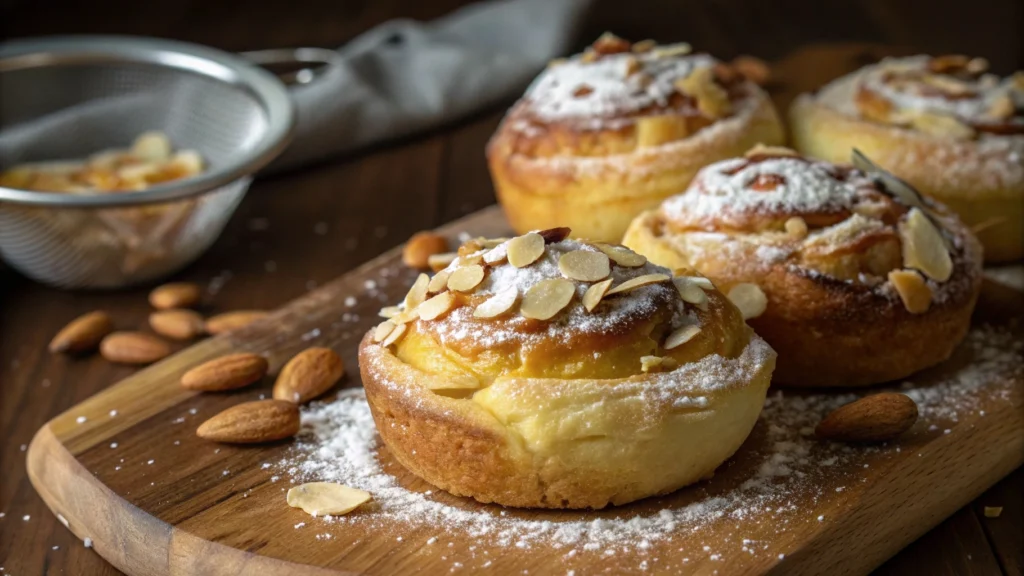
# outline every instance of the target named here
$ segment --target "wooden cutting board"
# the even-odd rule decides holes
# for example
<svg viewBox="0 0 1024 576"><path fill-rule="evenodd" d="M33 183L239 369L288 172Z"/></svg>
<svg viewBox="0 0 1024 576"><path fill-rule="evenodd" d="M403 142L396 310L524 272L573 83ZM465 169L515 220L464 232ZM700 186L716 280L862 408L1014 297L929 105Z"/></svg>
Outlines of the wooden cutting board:
<svg viewBox="0 0 1024 576"><path fill-rule="evenodd" d="M344 525L328 525L286 505L284 492L290 477L273 463L294 453L290 441L263 447L220 446L196 438L195 426L222 409L269 392L271 378L255 388L228 394L197 394L183 390L177 380L187 368L224 353L243 350L267 354L273 372L297 351L314 344L332 347L341 354L348 368L343 387L359 387L355 347L383 304L399 301L413 277L394 250L277 311L271 318L231 334L206 340L113 386L52 420L36 434L27 454L31 482L55 514L113 565L131 575L198 574L369 574L473 572L548 574L649 571L656 573L731 574L773 572L789 574L860 574L869 571L1021 464L1024 456L1024 396L1019 366L1020 333L986 329L985 346L965 346L947 363L913 379L912 393L922 399L923 417L910 433L892 445L870 448L822 447L806 434L826 406L844 401L832 394L770 393L769 408L742 449L712 480L669 496L601 512L509 511L503 521L550 520L554 525L603 518L621 528L625 518L654 518L662 511L694 511L696 517L644 543L640 536L592 547L536 537L525 547L469 534L470 526L417 521L380 523L372 509L355 513ZM1022 314L1021 293L987 281L977 320L1016 325ZM489 208L443 228L445 234L499 235L507 231L499 209ZM431 488L407 473L382 448L377 455L382 467L409 491L423 493ZM434 492L426 498L458 509L501 517L502 510ZM752 480L772 485L746 497L740 487ZM1009 356L1016 345L1016 369L993 369ZM810 453L794 451L787 438L811 445Z"/></svg>

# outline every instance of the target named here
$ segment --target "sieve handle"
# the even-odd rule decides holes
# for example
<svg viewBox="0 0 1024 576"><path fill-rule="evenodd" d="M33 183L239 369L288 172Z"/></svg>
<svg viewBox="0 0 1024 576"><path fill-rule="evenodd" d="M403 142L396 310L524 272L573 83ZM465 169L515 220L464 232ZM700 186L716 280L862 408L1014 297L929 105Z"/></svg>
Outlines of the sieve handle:
<svg viewBox="0 0 1024 576"><path fill-rule="evenodd" d="M280 80L288 86L308 84L324 74L332 67L338 65L342 59L341 55L332 49L304 47L296 48L270 49L242 52L238 54L253 63L268 70L278 76Z"/></svg>

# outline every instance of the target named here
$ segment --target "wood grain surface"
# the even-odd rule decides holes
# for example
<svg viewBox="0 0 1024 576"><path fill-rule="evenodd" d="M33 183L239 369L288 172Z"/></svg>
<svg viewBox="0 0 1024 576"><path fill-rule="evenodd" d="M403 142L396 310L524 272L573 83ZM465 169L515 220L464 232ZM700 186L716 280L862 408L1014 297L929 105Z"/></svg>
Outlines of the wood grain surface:
<svg viewBox="0 0 1024 576"><path fill-rule="evenodd" d="M203 312L242 308L275 308L399 243L415 231L437 225L494 202L480 150L503 113L497 109L453 127L387 148L380 148L271 179L258 180L213 250L177 277L222 287ZM53 357L45 352L45 343L70 318L97 307L110 310L121 328L145 328L147 287L117 292L67 293L35 285L0 265L0 471L0 565L9 574L119 574L50 514L27 480L24 457L28 442L44 422L137 370L108 364L98 357ZM1022 67L1021 3L1013 1L976 1L966 13L958 2L852 2L841 7L839 17L816 2L794 0L770 5L739 1L699 3L681 22L677 4L645 1L626 3L602 2L579 42L609 27L636 38L650 36L666 41L687 40L726 57L745 52L772 58L819 39L848 39L906 46L921 52L964 51L989 57L1000 72ZM82 32L148 34L203 42L230 50L299 45L339 45L366 28L393 16L432 18L464 2L329 2L306 0L286 3L225 1L212 4L193 0L159 0L145 5L117 1L54 7L22 0L6 0L0 7L5 35ZM878 574L1021 574L1024 563L1021 497L1024 475L1019 469L881 566ZM847 49L841 58L825 59L805 50L808 66L791 66L785 77L809 88L811 74L826 80L892 48L862 46ZM798 87L775 85L776 97L788 100ZM985 518L984 506L1004 506L1001 517Z"/></svg>

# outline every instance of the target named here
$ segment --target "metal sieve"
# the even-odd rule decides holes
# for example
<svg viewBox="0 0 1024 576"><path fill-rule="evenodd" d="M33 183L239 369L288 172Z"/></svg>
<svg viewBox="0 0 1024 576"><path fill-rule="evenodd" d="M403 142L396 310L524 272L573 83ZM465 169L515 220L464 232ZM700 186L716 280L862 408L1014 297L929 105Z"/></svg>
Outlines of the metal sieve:
<svg viewBox="0 0 1024 576"><path fill-rule="evenodd" d="M106 194L43 193L0 187L0 254L12 267L41 282L67 288L111 288L144 282L168 275L194 260L214 242L247 190L252 174L284 150L293 128L295 114L287 88L277 78L240 57L204 47L173 41L126 37L81 36L34 39L0 44L0 169L27 162L86 158L100 150L126 147L140 132L162 130L176 147L199 150L208 169L196 177L162 184L140 191Z"/></svg>

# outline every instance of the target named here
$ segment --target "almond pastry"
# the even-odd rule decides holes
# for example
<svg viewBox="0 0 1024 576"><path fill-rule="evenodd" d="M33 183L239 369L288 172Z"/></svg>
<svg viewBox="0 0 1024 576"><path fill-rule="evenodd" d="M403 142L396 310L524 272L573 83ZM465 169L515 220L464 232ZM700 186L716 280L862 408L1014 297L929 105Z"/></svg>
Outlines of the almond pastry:
<svg viewBox="0 0 1024 576"><path fill-rule="evenodd" d="M796 148L808 155L834 162L846 162L852 148L857 147L882 167L957 213L969 228L976 229L987 262L1011 261L1024 257L1024 87L1021 72L1003 78L987 72L987 62L961 55L933 57L921 56L887 59L838 79L816 93L799 96L790 111L791 131Z"/></svg>
<svg viewBox="0 0 1024 576"><path fill-rule="evenodd" d="M701 171L686 191L665 201L659 209L639 215L627 231L624 243L653 262L678 271L673 281L682 299L700 309L702 289L695 284L713 281L728 297L748 323L780 353L775 382L795 386L857 386L897 380L947 359L965 335L981 283L981 248L972 233L944 206L919 194L913 187L882 169L862 153L854 156L856 167L809 159L787 150L761 148L744 156L712 164Z"/></svg>
<svg viewBox="0 0 1024 576"><path fill-rule="evenodd" d="M693 53L689 44L659 46L647 40L633 44L618 37L612 42L603 37L582 54L545 69L509 112L488 145L487 156L497 195L513 229L519 233L568 224L577 237L604 242L618 242L633 216L684 188L702 165L741 153L760 141L768 145L783 143L782 126L766 93L742 74L721 75L716 72L722 64L706 53Z"/></svg>
<svg viewBox="0 0 1024 576"><path fill-rule="evenodd" d="M487 249L472 241L459 252L504 249L509 257L488 267L485 274L472 273L473 289L457 292L466 267L459 259L437 274L447 276L442 291L421 303L408 323L395 322L404 310L368 333L360 345L360 367L367 397L381 438L398 462L423 479L454 494L509 506L553 508L602 508L672 491L707 476L737 449L750 432L761 410L775 361L774 351L745 324L738 310L704 278L691 275L675 283L670 272L621 247L592 245L565 237L567 232L545 230L514 238ZM618 255L629 265L620 264L610 253Z"/></svg>

